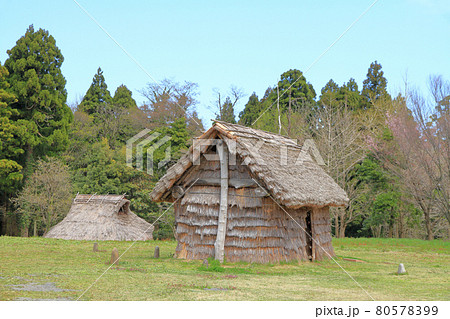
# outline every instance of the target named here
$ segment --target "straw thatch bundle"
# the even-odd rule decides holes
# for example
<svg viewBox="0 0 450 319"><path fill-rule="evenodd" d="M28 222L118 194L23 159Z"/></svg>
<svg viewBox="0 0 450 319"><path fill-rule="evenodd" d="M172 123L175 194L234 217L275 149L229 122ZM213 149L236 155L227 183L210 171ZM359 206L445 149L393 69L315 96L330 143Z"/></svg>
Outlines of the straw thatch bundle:
<svg viewBox="0 0 450 319"><path fill-rule="evenodd" d="M331 243L330 206L345 206L348 200L347 195L321 167L293 140L283 136L220 121L216 121L212 127L199 138L206 140L200 150L193 147L173 166L167 172L155 186L151 196L153 200L174 202L178 244L176 252L179 258L194 259L202 259L213 256L217 259L218 251L227 261L272 262L294 260L318 260L335 255ZM214 155L223 141L226 145L227 157L234 157L236 161L230 162ZM224 216L226 225L224 240L223 233ZM223 140L218 144L211 141L217 139ZM218 245L224 248L218 250Z"/></svg>
<svg viewBox="0 0 450 319"><path fill-rule="evenodd" d="M123 240L127 241L142 240L151 240L154 227L150 224L130 211L129 204L129 200L125 199L123 195L77 195L67 216L58 224L51 229L44 237L49 238L56 238L74 240Z"/></svg>
<svg viewBox="0 0 450 319"><path fill-rule="evenodd" d="M279 203L291 208L297 208L305 206L323 207L328 206L346 206L348 198L344 190L316 163L312 159L309 153L302 153L302 148L293 140L283 136L246 127L239 125L216 121L212 128L203 134L199 139L206 139L223 138L225 142L235 141L236 153L260 182L268 189ZM166 174L155 186L152 195L154 201L174 201L169 190L174 184L194 163L192 146L188 153L183 156L177 163L168 170Z"/></svg>

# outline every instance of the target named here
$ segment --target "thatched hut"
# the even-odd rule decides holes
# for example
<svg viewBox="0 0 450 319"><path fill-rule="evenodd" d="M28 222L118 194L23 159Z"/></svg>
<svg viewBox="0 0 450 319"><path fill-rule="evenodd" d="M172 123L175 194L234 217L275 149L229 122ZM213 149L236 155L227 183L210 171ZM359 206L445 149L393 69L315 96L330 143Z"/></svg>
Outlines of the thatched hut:
<svg viewBox="0 0 450 319"><path fill-rule="evenodd" d="M345 206L348 200L347 195L334 181L312 158L306 151L293 140L283 136L224 122L215 121L212 127L196 140L188 152L173 166L167 172L155 186L151 195L153 200L158 201L174 202L178 246L175 251L178 258L199 259L214 257L219 260L257 262L263 263L296 260L319 260L334 255L331 239L331 232L329 206Z"/></svg>
<svg viewBox="0 0 450 319"><path fill-rule="evenodd" d="M120 241L151 240L154 227L150 224L132 212L129 207L130 201L125 199L124 195L86 195L78 194L73 201L71 208L67 216L59 223L50 230L44 237L74 240L116 240Z"/></svg>

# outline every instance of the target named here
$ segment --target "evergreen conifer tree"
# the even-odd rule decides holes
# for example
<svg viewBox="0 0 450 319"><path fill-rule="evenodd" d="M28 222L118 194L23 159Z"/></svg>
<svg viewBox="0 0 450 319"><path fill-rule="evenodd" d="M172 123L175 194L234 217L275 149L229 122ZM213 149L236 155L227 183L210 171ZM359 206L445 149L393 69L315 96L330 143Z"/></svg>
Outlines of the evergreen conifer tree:
<svg viewBox="0 0 450 319"><path fill-rule="evenodd" d="M95 117L98 112L99 108L105 107L112 102L112 98L110 93L107 87L103 73L103 72L99 66L96 74L94 76L92 83L86 93L82 101L78 107L79 110Z"/></svg>
<svg viewBox="0 0 450 319"><path fill-rule="evenodd" d="M65 87L66 81L61 72L61 68L64 58L56 44L55 39L46 30L40 29L36 32L32 24L12 49L7 51L9 57L5 62L5 67L9 73L7 80L10 86L9 91L16 96L17 101L10 106L18 112L14 117L23 126L27 126L28 134L24 155L28 161L36 156L53 155L66 149L68 142L68 130L73 117L71 110L66 104L67 94Z"/></svg>

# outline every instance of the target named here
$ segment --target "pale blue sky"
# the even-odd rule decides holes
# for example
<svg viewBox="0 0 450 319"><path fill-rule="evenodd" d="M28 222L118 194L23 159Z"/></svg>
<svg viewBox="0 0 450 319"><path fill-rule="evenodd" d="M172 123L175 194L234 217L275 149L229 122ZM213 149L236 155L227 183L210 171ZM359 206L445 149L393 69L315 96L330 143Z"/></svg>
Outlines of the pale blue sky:
<svg viewBox="0 0 450 319"><path fill-rule="evenodd" d="M199 84L199 112L206 125L213 116L206 108L213 100L213 87L225 93L232 84L242 88L247 95L254 91L261 97L267 87L275 85L281 73L292 68L305 70L374 0L344 1L154 1L97 1L77 0L157 81L166 77L181 81L188 80ZM370 63L375 60L382 64L391 94L395 94L403 89L406 73L409 82L425 90L429 74L441 74L450 80L450 0L379 0L369 12L316 64L305 75L318 93L331 77L340 85L353 76L361 87ZM132 90L134 98L141 104L144 100L138 91L152 80L82 11L72 0L56 1L22 1L0 0L0 62L4 62L7 57L6 53L25 32L29 24L46 29L54 36L65 58L63 73L67 80L68 104L85 94L98 67L102 68L111 94L122 83ZM239 112L247 100L247 96L238 107Z"/></svg>

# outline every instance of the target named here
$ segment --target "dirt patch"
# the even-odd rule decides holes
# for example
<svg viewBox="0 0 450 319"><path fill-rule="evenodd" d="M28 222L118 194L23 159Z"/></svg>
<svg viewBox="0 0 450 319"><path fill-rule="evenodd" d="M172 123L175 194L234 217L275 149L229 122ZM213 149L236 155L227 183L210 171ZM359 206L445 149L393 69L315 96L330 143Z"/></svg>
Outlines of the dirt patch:
<svg viewBox="0 0 450 319"><path fill-rule="evenodd" d="M13 279L23 281L30 281L30 279L25 278L21 276L12 276L14 277L10 277Z"/></svg>
<svg viewBox="0 0 450 319"><path fill-rule="evenodd" d="M72 291L76 291L78 290L64 289L56 287L55 283L51 282L41 284L37 283L31 283L15 285L7 285L10 287L14 290L19 291L25 291L44 292L61 292Z"/></svg>
<svg viewBox="0 0 450 319"><path fill-rule="evenodd" d="M36 299L25 297L19 297L14 300L16 301L71 301L75 300L71 298L66 298L62 297L54 299Z"/></svg>

